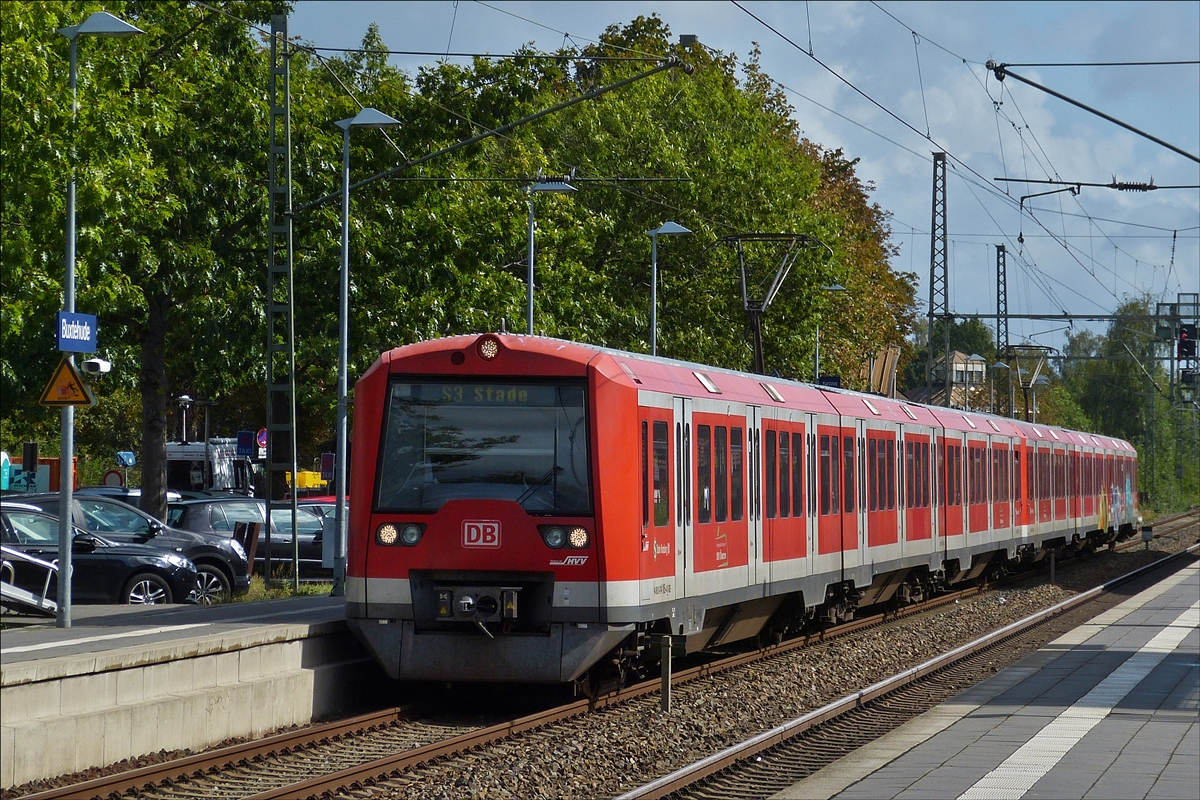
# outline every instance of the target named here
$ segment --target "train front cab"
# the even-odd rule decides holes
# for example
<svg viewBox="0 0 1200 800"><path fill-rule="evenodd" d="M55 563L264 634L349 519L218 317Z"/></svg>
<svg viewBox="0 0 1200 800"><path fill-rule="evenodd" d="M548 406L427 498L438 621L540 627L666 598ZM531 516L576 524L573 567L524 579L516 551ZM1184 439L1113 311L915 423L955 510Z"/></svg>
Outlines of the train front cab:
<svg viewBox="0 0 1200 800"><path fill-rule="evenodd" d="M618 519L634 510L628 495L599 481L601 473L612 487L635 485L638 472L623 443L636 429L636 414L626 386L588 365L597 351L547 340L487 335L436 340L385 354L356 384L353 473L347 583L347 623L394 679L440 681L570 682L631 633L633 625L607 625L601 610L603 577L636 574L635 527ZM631 541L605 543L602 534L606 512ZM593 421L602 406L607 430L597 436Z"/></svg>

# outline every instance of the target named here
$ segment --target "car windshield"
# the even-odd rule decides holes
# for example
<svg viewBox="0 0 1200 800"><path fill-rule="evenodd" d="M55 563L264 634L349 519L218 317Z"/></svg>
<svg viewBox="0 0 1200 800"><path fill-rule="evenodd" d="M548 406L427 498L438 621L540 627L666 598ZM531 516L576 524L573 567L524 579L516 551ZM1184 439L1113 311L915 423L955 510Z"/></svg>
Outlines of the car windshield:
<svg viewBox="0 0 1200 800"><path fill-rule="evenodd" d="M17 543L22 544L52 544L57 545L59 532L59 519L32 511L12 510L5 510L5 514L13 528Z"/></svg>
<svg viewBox="0 0 1200 800"><path fill-rule="evenodd" d="M532 513L589 514L591 509L585 388L578 384L519 383L397 382L391 384L375 504L380 510L435 511L450 499L488 498L514 500Z"/></svg>
<svg viewBox="0 0 1200 800"><path fill-rule="evenodd" d="M83 515L84 527L91 532L100 533L149 533L149 524L146 519L132 509L117 502L87 497L77 498L78 507Z"/></svg>
<svg viewBox="0 0 1200 800"><path fill-rule="evenodd" d="M302 509L297 509L297 529L302 534L316 534L322 530L322 520L314 514ZM292 531L292 521L290 511L286 510L273 512L272 518L278 531L283 534L290 535Z"/></svg>

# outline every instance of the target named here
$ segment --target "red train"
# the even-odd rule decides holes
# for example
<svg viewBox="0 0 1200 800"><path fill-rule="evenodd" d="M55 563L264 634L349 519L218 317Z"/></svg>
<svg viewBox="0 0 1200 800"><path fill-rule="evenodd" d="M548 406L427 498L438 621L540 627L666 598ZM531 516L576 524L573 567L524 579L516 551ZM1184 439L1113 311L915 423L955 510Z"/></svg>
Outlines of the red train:
<svg viewBox="0 0 1200 800"><path fill-rule="evenodd" d="M1137 454L1127 442L1090 434L538 337L487 334L454 337L402 347L383 354L356 384L347 591L348 622L393 678L448 681L568 682L641 667L653 651L647 638L668 632L685 637L688 653L757 635L779 634L816 618L833 621L850 617L858 606L915 600L934 589L978 577L1016 561L1038 560L1052 547L1096 547L1132 533L1136 517Z"/></svg>

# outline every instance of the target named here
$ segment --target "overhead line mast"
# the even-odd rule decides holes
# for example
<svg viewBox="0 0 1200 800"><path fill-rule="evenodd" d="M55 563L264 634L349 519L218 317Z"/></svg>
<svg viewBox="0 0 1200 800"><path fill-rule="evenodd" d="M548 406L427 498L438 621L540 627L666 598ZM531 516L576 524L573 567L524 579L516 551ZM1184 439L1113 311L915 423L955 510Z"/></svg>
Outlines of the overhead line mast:
<svg viewBox="0 0 1200 800"><path fill-rule="evenodd" d="M950 406L950 351L948 305L947 222L946 173L946 152L933 152L933 183L931 235L930 284L930 297L928 315L928 353L926 366L927 402L933 405L933 344L935 320L940 316L943 320L945 339L944 385L946 406Z"/></svg>

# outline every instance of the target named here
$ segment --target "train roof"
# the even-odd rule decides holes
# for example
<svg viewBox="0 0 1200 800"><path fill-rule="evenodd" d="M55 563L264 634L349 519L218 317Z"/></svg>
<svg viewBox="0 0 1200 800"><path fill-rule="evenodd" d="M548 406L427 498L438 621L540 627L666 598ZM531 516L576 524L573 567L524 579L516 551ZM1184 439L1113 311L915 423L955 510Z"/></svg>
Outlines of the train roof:
<svg viewBox="0 0 1200 800"><path fill-rule="evenodd" d="M719 367L542 336L500 333L475 333L428 340L396 348L382 354L368 373L401 358L417 372L444 373L447 365L441 360L447 352L468 350L485 336L495 339L503 349L519 357L521 371L550 376L581 375L601 357L608 359L617 369L602 369L608 378L636 389L695 397L709 397L762 406L784 406L816 413L832 413L904 424L916 424L969 433L995 434L1048 443L1059 443L1130 452L1136 451L1129 443L1116 438L1016 420L981 412L923 405L903 399L814 385L773 376L758 375Z"/></svg>

